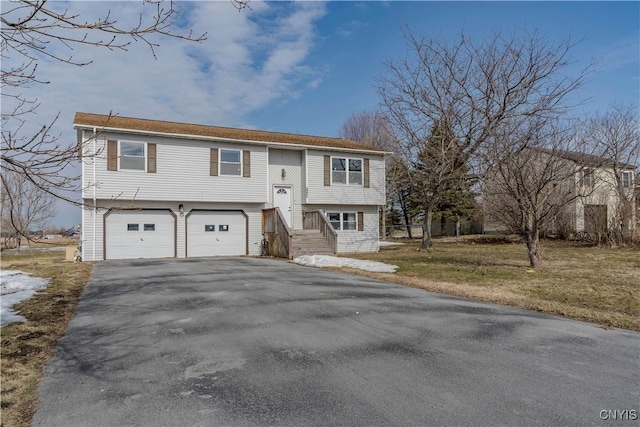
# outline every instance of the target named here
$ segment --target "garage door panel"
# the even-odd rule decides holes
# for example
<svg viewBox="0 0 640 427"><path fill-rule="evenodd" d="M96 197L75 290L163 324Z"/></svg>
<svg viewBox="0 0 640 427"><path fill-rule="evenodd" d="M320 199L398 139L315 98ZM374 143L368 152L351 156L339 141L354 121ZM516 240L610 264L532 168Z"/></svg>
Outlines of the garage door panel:
<svg viewBox="0 0 640 427"><path fill-rule="evenodd" d="M229 256L246 255L247 229L245 215L239 211L192 211L187 218L187 257L217 256Z"/></svg>
<svg viewBox="0 0 640 427"><path fill-rule="evenodd" d="M105 233L106 259L162 258L175 256L175 218L169 211L155 210L142 210L138 211L111 211L105 221Z"/></svg>

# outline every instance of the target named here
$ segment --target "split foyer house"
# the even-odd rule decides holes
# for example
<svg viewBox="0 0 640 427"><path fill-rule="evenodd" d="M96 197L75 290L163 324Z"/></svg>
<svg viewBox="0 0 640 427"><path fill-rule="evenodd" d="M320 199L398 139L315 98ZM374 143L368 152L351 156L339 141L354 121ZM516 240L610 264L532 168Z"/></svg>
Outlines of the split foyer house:
<svg viewBox="0 0 640 427"><path fill-rule="evenodd" d="M305 253L305 239L312 241L312 251L325 250L329 253L378 251L379 227L379 208L385 204L385 164L382 150L351 140L150 120L78 112L74 120L82 155L82 258L88 262L102 259L260 255L267 247L284 249L284 257ZM272 240L265 246L264 237Z"/></svg>

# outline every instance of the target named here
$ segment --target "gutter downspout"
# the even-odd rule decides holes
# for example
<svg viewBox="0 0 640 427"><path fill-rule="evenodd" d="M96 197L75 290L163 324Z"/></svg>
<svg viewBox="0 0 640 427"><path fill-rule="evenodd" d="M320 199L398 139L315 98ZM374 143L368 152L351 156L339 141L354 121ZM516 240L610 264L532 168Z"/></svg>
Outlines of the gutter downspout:
<svg viewBox="0 0 640 427"><path fill-rule="evenodd" d="M304 181L305 200L305 204L309 204L309 194L308 187L309 189L308 178L308 150L309 149L305 148L304 153L304 177L305 183Z"/></svg>
<svg viewBox="0 0 640 427"><path fill-rule="evenodd" d="M96 235L97 225L97 212L96 183L96 168L97 146L97 130L94 126L93 131L93 170L93 230L92 234L93 238L93 242L92 249L93 253L92 257L92 261L96 261L96 249L97 239Z"/></svg>

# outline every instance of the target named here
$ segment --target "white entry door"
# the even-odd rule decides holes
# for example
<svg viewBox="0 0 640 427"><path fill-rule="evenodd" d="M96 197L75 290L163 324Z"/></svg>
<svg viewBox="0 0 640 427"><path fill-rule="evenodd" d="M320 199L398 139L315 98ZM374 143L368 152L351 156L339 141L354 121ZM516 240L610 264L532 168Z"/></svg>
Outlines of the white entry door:
<svg viewBox="0 0 640 427"><path fill-rule="evenodd" d="M291 199L292 190L290 186L274 186L273 199L273 203L274 207L278 207L282 213L289 227L292 227L292 209L291 211L292 197Z"/></svg>

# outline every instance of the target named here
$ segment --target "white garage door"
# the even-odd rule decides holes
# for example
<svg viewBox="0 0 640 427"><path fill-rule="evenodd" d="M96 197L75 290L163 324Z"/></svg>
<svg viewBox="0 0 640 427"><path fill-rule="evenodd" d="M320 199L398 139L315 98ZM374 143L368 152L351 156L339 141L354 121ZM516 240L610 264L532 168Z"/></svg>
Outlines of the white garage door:
<svg viewBox="0 0 640 427"><path fill-rule="evenodd" d="M247 239L246 217L242 212L236 211L191 211L187 219L187 257L220 256L227 256L246 255Z"/></svg>
<svg viewBox="0 0 640 427"><path fill-rule="evenodd" d="M106 259L160 258L175 256L175 217L168 210L154 210L120 211L115 210L109 213L105 221L105 239Z"/></svg>

